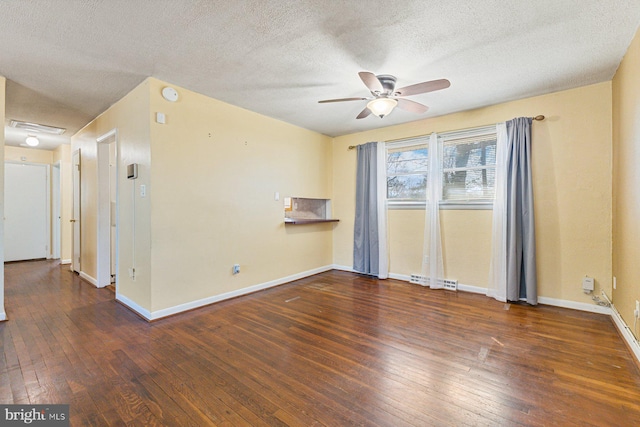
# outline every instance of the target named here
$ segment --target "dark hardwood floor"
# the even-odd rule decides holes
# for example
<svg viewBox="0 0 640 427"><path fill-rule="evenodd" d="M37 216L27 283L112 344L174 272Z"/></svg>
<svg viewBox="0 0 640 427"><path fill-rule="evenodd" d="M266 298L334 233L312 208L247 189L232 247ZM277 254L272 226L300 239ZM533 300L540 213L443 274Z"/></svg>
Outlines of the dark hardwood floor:
<svg viewBox="0 0 640 427"><path fill-rule="evenodd" d="M227 301L149 324L113 300L115 294L107 289L96 289L53 261L6 264L6 305L9 321L0 324L0 403L69 403L72 426L99 425L339 426L360 425L399 426L545 426L640 426L640 375L630 354L607 316L551 307L508 306L480 295L436 291L393 280L379 281L344 272L328 272L245 297Z"/></svg>

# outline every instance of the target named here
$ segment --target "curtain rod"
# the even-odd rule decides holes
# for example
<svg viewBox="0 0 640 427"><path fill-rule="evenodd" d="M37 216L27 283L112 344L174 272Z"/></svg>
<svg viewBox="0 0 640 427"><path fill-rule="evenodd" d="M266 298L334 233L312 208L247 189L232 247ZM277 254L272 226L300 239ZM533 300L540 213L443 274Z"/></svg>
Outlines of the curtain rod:
<svg viewBox="0 0 640 427"><path fill-rule="evenodd" d="M532 117L532 120L537 121L542 121L546 118L545 117L544 115L538 115L534 117ZM408 138L396 138L398 139L394 139L385 141L386 142L391 142L398 141L406 139L410 139ZM348 147L348 150L351 150L357 148L357 145L352 145ZM418 138L416 137L409 137L412 138ZM426 135L420 135L423 136L428 136ZM477 127L481 127L483 126L479 126Z"/></svg>

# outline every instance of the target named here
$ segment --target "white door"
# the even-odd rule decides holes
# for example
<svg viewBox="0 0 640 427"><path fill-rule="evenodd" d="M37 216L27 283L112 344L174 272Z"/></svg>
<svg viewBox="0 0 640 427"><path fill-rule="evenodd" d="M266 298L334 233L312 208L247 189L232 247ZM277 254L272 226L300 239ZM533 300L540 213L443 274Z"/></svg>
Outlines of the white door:
<svg viewBox="0 0 640 427"><path fill-rule="evenodd" d="M47 165L5 163L5 261L14 261L46 258L48 254L48 204Z"/></svg>
<svg viewBox="0 0 640 427"><path fill-rule="evenodd" d="M72 158L73 180L73 217L71 221L73 224L72 231L73 229L73 245L72 268L74 272L80 272L80 202L80 150L73 152Z"/></svg>

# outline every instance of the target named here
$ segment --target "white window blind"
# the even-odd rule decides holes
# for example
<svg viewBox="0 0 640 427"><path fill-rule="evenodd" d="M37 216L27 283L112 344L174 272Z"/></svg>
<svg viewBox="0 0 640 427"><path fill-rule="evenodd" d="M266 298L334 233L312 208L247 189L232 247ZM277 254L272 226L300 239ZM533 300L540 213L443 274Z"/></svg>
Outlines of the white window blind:
<svg viewBox="0 0 640 427"><path fill-rule="evenodd" d="M496 137L495 126L478 128L462 132L454 132L441 135L443 142L443 202L488 202L494 200L495 190L495 171Z"/></svg>

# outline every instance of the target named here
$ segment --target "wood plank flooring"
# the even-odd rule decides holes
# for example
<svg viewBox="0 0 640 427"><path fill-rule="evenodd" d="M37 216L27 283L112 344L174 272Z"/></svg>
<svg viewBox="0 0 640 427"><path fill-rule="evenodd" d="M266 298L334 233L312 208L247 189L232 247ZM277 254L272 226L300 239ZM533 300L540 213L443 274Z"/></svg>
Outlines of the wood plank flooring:
<svg viewBox="0 0 640 427"><path fill-rule="evenodd" d="M608 316L551 307L508 306L480 295L432 290L393 280L380 281L336 270L148 324L115 301L112 290L96 289L52 260L6 264L6 308L10 321L0 323L0 403L69 403L72 425L271 426L640 426L640 372Z"/></svg>

